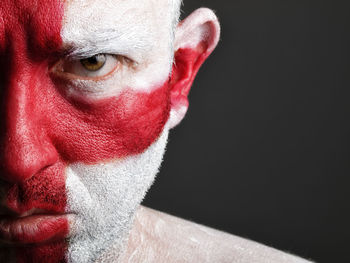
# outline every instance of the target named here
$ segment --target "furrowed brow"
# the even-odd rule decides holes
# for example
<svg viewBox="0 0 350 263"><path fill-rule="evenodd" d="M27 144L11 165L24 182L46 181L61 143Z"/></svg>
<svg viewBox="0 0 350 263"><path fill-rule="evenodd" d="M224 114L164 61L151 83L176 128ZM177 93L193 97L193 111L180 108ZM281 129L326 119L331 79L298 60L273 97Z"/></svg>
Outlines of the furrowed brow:
<svg viewBox="0 0 350 263"><path fill-rule="evenodd" d="M140 53L144 52L152 48L151 39L147 33L148 32L140 32L140 30L127 30L127 32L121 32L114 29L110 29L101 29L94 31L81 33L73 39L64 41L65 53L70 59L80 59L90 57L101 53L105 53L128 56L132 59L137 59Z"/></svg>

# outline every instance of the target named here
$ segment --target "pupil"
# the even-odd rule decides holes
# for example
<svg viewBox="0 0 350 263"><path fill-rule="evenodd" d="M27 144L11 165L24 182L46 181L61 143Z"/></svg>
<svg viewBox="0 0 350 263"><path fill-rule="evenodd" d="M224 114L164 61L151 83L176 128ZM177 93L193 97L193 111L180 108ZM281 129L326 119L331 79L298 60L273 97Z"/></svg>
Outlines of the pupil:
<svg viewBox="0 0 350 263"><path fill-rule="evenodd" d="M95 64L103 63L104 61L104 55L98 54L100 55L96 55L87 59L87 62L90 64L92 64L97 65Z"/></svg>
<svg viewBox="0 0 350 263"><path fill-rule="evenodd" d="M98 62L97 56L93 56L95 57L91 57L87 59L89 64L97 64Z"/></svg>

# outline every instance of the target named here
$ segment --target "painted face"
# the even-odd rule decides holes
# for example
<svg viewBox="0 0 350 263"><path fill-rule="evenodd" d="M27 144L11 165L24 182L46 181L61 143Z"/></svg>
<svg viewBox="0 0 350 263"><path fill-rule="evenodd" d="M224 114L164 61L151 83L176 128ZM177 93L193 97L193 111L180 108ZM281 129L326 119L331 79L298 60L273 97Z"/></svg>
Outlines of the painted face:
<svg viewBox="0 0 350 263"><path fill-rule="evenodd" d="M179 82L189 67L195 73L210 51L205 54L202 43L195 48L180 49L176 57L179 63L178 69L172 69L173 50L172 29L174 18L173 1L156 0L102 1L72 0L64 2L58 0L3 0L0 9L0 74L1 116L3 121L1 127L0 198L0 258L6 262L95 262L107 251L114 251L117 255L122 249L136 209L153 181L163 156L169 129L182 118L187 108L187 95L193 72L188 81ZM187 65L196 58L197 67Z"/></svg>

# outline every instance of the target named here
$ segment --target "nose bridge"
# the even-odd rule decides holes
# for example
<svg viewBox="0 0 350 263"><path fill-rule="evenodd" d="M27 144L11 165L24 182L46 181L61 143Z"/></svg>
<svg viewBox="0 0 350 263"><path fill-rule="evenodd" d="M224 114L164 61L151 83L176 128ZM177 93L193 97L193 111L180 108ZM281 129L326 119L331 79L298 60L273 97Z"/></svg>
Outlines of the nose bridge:
<svg viewBox="0 0 350 263"><path fill-rule="evenodd" d="M35 96L33 88L33 84L30 78L31 72L30 68L24 63L16 63L9 74L7 88L6 86L7 95L5 99L5 114L6 124L7 144L10 142L20 144L20 142L25 140L29 141L29 138L34 138L35 131L32 129L39 128L34 126L33 124L36 118L34 104L35 106Z"/></svg>
<svg viewBox="0 0 350 263"><path fill-rule="evenodd" d="M56 153L47 136L46 135L42 113L39 109L41 104L39 90L41 78L38 76L38 68L33 66L33 64L24 57L14 55L11 59L11 69L9 72L5 89L6 90L4 102L4 120L5 128L2 135L1 155L3 159L1 161L3 168L0 174L4 180L11 182L17 182L26 180L35 174L43 168L55 162L56 158Z"/></svg>

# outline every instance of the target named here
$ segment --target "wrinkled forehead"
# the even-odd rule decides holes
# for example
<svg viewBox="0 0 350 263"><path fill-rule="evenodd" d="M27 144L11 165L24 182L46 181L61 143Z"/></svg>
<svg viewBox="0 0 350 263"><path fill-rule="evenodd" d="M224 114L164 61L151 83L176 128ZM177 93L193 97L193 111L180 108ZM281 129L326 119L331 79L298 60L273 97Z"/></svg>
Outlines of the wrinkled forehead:
<svg viewBox="0 0 350 263"><path fill-rule="evenodd" d="M167 43L171 35L172 16L170 0L68 0L65 5L62 35L64 44L71 45L80 45L81 47L105 40L109 40L113 38L116 48L120 48L119 53L133 52L136 53L142 51L151 49L157 44Z"/></svg>
<svg viewBox="0 0 350 263"><path fill-rule="evenodd" d="M1 0L0 11L0 34L3 35L11 31L18 31L22 25L22 31L30 31L30 38L38 37L37 41L42 41L51 37L57 38L58 34L62 37L63 45L70 45L77 42L81 44L87 44L83 42L93 42L94 37L98 40L102 38L108 39L111 35L116 36L122 40L127 41L132 40L130 48L135 49L144 48L151 48L153 41L166 41L171 37L172 23L174 15L172 9L172 0L58 0ZM29 32L21 32L25 34Z"/></svg>
<svg viewBox="0 0 350 263"><path fill-rule="evenodd" d="M65 18L69 20L75 17L74 22L78 22L81 26L83 22L86 22L85 26L90 26L93 22L97 27L102 24L113 25L118 24L122 25L129 24L136 24L159 25L159 22L164 22L169 16L172 0L65 0Z"/></svg>

